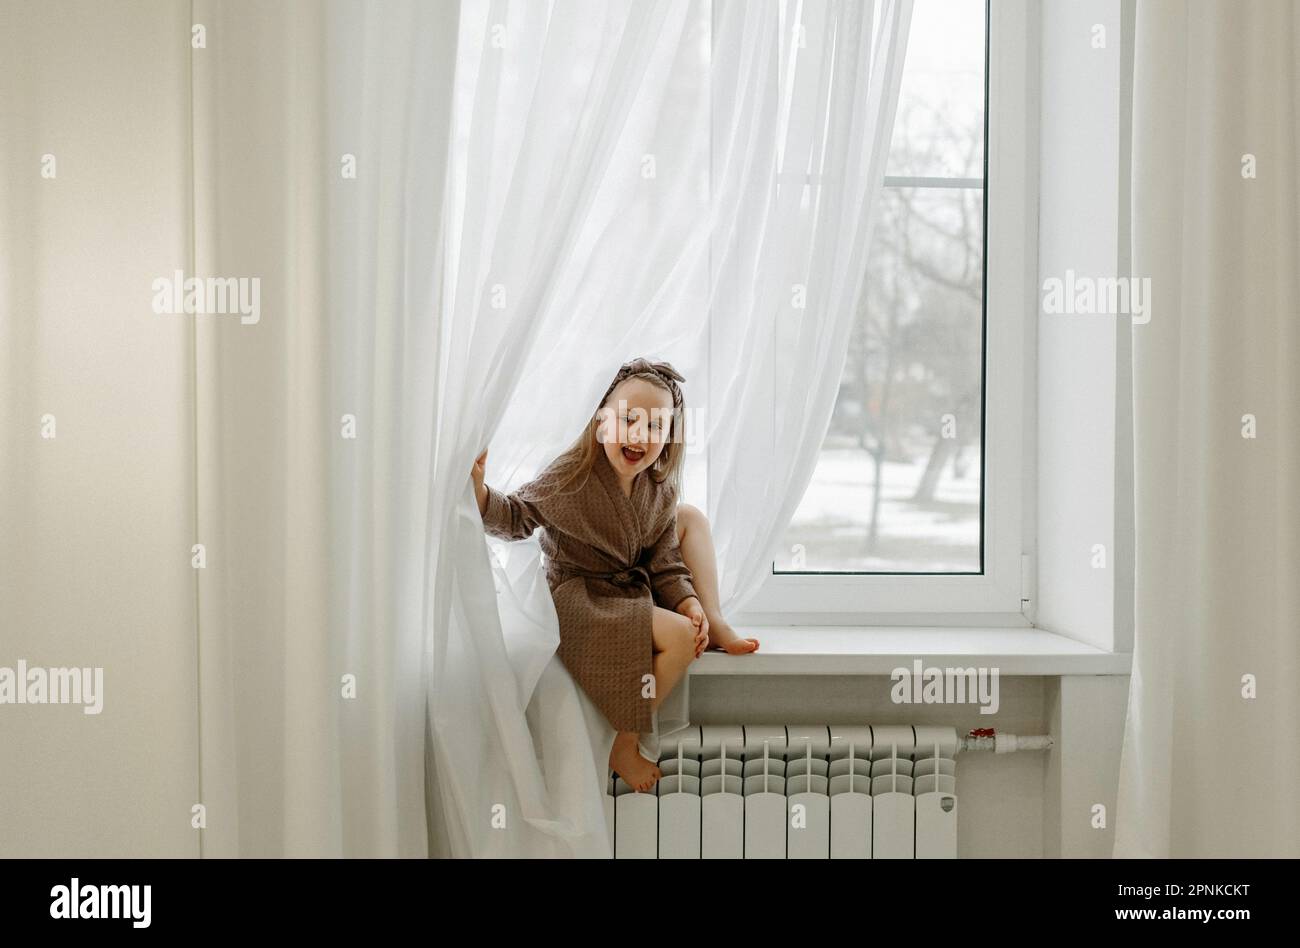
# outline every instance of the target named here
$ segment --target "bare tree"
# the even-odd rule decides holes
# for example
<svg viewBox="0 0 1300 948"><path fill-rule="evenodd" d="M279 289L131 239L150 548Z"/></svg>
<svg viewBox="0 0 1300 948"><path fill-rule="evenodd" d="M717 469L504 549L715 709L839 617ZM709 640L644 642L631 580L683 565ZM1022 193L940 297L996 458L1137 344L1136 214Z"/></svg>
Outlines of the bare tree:
<svg viewBox="0 0 1300 948"><path fill-rule="evenodd" d="M952 462L955 475L962 450L978 441L981 389L980 322L983 288L982 193L977 189L961 190L893 187L883 195L859 317L850 341L847 378L831 431L848 436L872 457L873 487L863 554L876 555L886 461L911 461L919 438L928 442L929 458L910 501L917 504L932 503L942 471ZM979 178L983 143L982 124L962 124L914 105L898 115L903 132L894 146L892 174L932 176L934 168L959 164L952 175ZM950 413L958 420L955 438L942 438L939 419Z"/></svg>

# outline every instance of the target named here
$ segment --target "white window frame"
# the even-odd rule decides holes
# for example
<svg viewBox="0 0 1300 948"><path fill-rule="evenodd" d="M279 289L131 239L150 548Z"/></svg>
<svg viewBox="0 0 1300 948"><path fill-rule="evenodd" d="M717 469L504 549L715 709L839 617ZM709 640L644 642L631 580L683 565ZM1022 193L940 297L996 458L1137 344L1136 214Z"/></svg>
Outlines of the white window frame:
<svg viewBox="0 0 1300 948"><path fill-rule="evenodd" d="M1033 599L1031 557L1034 504L1033 477L1034 364L1037 264L1037 108L1039 23L1033 0L990 0L988 11L987 189L985 390L983 458L984 573L978 574L772 574L735 622L752 625L1031 626L1024 613Z"/></svg>

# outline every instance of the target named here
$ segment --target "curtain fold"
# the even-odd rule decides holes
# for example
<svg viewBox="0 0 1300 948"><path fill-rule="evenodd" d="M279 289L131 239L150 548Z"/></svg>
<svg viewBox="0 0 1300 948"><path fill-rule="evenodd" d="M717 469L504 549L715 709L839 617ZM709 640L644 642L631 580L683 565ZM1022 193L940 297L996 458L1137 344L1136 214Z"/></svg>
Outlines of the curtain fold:
<svg viewBox="0 0 1300 948"><path fill-rule="evenodd" d="M1151 322L1133 327L1136 553L1135 650L1121 767L1114 853L1117 857L1294 857L1300 854L1300 705L1294 685L1300 669L1300 589L1293 577L1300 567L1300 341L1300 231L1300 162L1295 129L1300 126L1300 20L1294 2L1148 2L1138 4L1133 115L1133 272L1151 279Z"/></svg>
<svg viewBox="0 0 1300 948"><path fill-rule="evenodd" d="M764 25L776 27L778 42L763 47L782 50L774 78L741 54L734 74L725 48L719 65L723 78L714 99L722 158L714 174L723 189L725 236L714 242L710 345L713 379L708 430L708 503L718 555L721 604L725 614L741 610L770 573L774 551L811 480L839 390L850 331L859 314L866 263L891 139L911 20L912 0L880 0L874 3L813 3L779 5ZM753 19L753 11L740 2L719 2L720 37L743 31L739 18Z"/></svg>
<svg viewBox="0 0 1300 948"><path fill-rule="evenodd" d="M455 43L456 2L326 3L199 2L191 19L205 28L204 46L190 50L193 227L188 274L260 279L260 317L254 323L227 316L195 317L196 542L206 545L206 565L197 574L200 795L207 812L203 856L426 856L428 849L425 790L424 521L435 405L429 355L438 350L433 319Z"/></svg>

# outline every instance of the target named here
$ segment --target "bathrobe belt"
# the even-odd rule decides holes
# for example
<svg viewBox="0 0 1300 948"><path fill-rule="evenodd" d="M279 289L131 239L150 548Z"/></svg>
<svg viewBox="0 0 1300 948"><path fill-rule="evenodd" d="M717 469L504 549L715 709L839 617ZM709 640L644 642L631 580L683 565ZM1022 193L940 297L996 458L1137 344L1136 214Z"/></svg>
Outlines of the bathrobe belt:
<svg viewBox="0 0 1300 948"><path fill-rule="evenodd" d="M650 587L650 575L648 569L640 565L636 565L619 571L596 571L584 570L562 564L556 564L557 570L566 578L578 576L587 578L604 580L621 587L634 588L640 586Z"/></svg>

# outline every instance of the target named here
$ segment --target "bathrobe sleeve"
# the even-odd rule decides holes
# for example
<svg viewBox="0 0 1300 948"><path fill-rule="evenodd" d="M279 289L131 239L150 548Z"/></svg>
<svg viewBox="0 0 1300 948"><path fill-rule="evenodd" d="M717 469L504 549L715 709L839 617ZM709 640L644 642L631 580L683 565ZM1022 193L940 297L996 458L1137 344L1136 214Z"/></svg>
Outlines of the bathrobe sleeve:
<svg viewBox="0 0 1300 948"><path fill-rule="evenodd" d="M675 507L673 503L667 522L667 526L655 540L651 548L648 570L656 599L663 608L674 609L685 599L696 595L691 573L681 556L678 540Z"/></svg>
<svg viewBox="0 0 1300 948"><path fill-rule="evenodd" d="M572 529L575 512L580 512L582 495L567 488L562 489L570 469L562 457L554 460L532 479L511 492L507 493L487 485L488 502L482 518L486 532L491 536L510 541L527 539L540 527Z"/></svg>
<svg viewBox="0 0 1300 948"><path fill-rule="evenodd" d="M487 508L482 517L485 529L489 535L505 540L521 540L530 537L538 526L543 526L545 521L536 497L537 481L533 481L516 491L508 494L486 485L488 496Z"/></svg>

